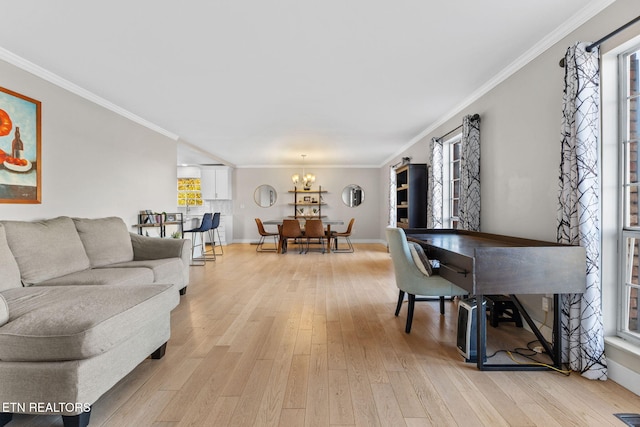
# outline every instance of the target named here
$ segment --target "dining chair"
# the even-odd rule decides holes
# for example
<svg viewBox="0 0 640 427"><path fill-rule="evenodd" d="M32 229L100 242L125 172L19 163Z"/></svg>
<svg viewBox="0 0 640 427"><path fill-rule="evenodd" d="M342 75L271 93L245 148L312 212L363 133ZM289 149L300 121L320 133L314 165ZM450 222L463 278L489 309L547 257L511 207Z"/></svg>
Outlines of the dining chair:
<svg viewBox="0 0 640 427"><path fill-rule="evenodd" d="M214 249L210 253L206 249L206 243L204 237L204 233L209 233L213 223L213 213L205 213L198 227L188 230L184 230L183 233L192 233L191 244L191 265L197 266L201 266L205 265L206 261L216 261L216 255ZM197 247L201 247L201 256L195 258L195 250ZM200 237L200 244L197 243L198 234Z"/></svg>
<svg viewBox="0 0 640 427"><path fill-rule="evenodd" d="M325 252L325 245L324 241L326 234L322 220L318 219L307 219L305 225L304 235L306 243L306 249L305 253L309 252L310 241L313 239L318 239L318 241L321 246L323 255Z"/></svg>
<svg viewBox="0 0 640 427"><path fill-rule="evenodd" d="M355 220L355 218L351 218L346 230L344 232L332 231L330 239L331 238L333 242L333 247L332 251L338 253L342 252L343 253L354 253L354 248L351 242L350 238ZM344 238L349 248L343 249L338 249L338 238Z"/></svg>
<svg viewBox="0 0 640 427"><path fill-rule="evenodd" d="M304 236L298 220L296 219L284 219L280 228L280 237L281 253L287 253L288 239L293 239L294 241L299 243L299 247L301 248L299 253L303 253L304 245L300 244L301 240Z"/></svg>
<svg viewBox="0 0 640 427"><path fill-rule="evenodd" d="M262 222L260 218L255 218L255 219L260 237L260 239L256 248L256 252L276 252L278 248L278 240L279 232L270 232L266 231ZM274 237L274 247L265 249L264 244L267 237Z"/></svg>
<svg viewBox="0 0 640 427"><path fill-rule="evenodd" d="M424 296L438 297L440 301L440 314L444 314L444 296L467 295L467 291L438 275L432 268L428 259L418 250L422 248L417 244L410 246L403 229L399 228L389 227L385 231L395 272L396 284L399 289L399 296L394 316L398 316L406 293L408 294L408 311L405 332L410 334L415 303L417 301L428 301L433 299Z"/></svg>
<svg viewBox="0 0 640 427"><path fill-rule="evenodd" d="M211 244L212 245L212 249L215 255L222 255L224 254L219 232L220 218L220 211L213 214L211 227L209 231ZM217 234L218 240L218 245L216 245L220 247L220 253L215 253L216 242L215 239L215 234Z"/></svg>

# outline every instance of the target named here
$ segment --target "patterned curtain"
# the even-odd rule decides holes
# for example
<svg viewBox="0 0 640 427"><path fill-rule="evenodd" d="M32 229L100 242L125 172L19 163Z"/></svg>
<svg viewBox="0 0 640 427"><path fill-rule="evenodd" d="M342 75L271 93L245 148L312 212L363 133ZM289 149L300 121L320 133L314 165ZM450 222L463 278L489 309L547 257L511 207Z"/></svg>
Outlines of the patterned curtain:
<svg viewBox="0 0 640 427"><path fill-rule="evenodd" d="M438 138L433 138L430 145L429 160L428 194L429 204L430 208L427 213L427 228L443 228L443 146L442 141Z"/></svg>
<svg viewBox="0 0 640 427"><path fill-rule="evenodd" d="M472 231L480 231L480 120L478 114L474 115L468 115L463 118L463 128L461 144L461 164L459 220L459 228Z"/></svg>
<svg viewBox="0 0 640 427"><path fill-rule="evenodd" d="M390 166L389 169L389 220L388 225L392 227L397 227L397 219L396 202L397 192L396 173L395 166Z"/></svg>
<svg viewBox="0 0 640 427"><path fill-rule="evenodd" d="M584 246L586 250L586 290L584 294L563 295L561 305L561 320L563 339L563 361L589 379L607 380L607 367L604 351L604 334L601 303L600 256L601 241L600 220L599 137L600 133L599 96L599 66L597 49L587 52L585 43L579 43L568 49L565 58L565 85L563 99L562 134L562 152L560 168L559 214L557 236L559 242Z"/></svg>

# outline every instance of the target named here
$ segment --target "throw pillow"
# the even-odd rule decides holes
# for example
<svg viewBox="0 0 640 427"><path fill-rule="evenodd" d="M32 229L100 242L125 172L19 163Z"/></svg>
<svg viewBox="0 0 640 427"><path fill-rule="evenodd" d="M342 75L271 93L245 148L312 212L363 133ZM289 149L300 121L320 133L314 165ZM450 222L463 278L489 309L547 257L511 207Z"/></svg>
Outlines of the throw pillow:
<svg viewBox="0 0 640 427"><path fill-rule="evenodd" d="M0 326L6 324L9 318L9 308L7 303L4 297L0 293Z"/></svg>
<svg viewBox="0 0 640 427"><path fill-rule="evenodd" d="M433 274L430 261L426 255L423 248L418 244L414 242L409 242L410 251L415 264L422 273L430 277Z"/></svg>
<svg viewBox="0 0 640 427"><path fill-rule="evenodd" d="M7 289L23 287L22 286L20 271L17 263L12 252L8 245L4 226L0 223L0 277L3 277L0 281L0 291Z"/></svg>

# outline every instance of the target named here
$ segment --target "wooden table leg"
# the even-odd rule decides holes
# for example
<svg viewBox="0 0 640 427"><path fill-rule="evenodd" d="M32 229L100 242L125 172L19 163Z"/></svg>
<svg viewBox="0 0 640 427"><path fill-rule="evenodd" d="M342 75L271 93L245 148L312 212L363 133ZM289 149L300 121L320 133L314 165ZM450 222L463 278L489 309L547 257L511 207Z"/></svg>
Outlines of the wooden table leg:
<svg viewBox="0 0 640 427"><path fill-rule="evenodd" d="M278 225L278 233L279 231L278 240L278 245L276 253L282 253L283 246L282 227L281 225Z"/></svg>

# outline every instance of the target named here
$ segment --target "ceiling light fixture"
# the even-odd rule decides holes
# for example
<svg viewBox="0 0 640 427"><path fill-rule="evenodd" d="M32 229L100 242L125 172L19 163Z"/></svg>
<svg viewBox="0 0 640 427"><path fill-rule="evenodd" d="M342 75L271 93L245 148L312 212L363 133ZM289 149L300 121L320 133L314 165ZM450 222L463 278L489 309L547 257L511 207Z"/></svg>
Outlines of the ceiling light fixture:
<svg viewBox="0 0 640 427"><path fill-rule="evenodd" d="M305 173L304 163L306 154L302 154L303 163L302 170L302 177L298 174L294 174L292 177L293 184L296 185L300 182L302 183L304 190L310 190L312 183L315 182L315 175L309 173Z"/></svg>

